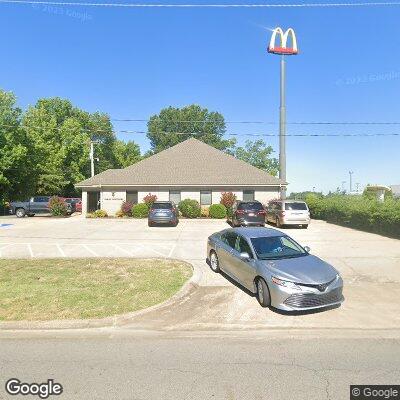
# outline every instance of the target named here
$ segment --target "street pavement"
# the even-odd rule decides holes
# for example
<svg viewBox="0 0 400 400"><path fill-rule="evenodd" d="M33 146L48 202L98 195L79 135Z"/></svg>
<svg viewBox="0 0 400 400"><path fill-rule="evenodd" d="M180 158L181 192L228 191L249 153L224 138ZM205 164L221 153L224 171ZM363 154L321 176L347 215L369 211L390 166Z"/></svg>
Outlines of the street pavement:
<svg viewBox="0 0 400 400"><path fill-rule="evenodd" d="M342 338L317 338L289 337L284 333L273 337L248 334L244 337L229 335L212 337L126 335L105 333L90 337L80 335L62 338L21 338L5 339L1 340L0 365L0 399L23 399L27 396L10 396L5 393L4 384L9 378L17 378L24 382L43 382L50 378L63 385L63 394L58 398L76 400L190 400L219 399L230 400L285 400L290 399L319 400L323 399L334 400L349 399L349 384L399 384L400 368L400 339Z"/></svg>

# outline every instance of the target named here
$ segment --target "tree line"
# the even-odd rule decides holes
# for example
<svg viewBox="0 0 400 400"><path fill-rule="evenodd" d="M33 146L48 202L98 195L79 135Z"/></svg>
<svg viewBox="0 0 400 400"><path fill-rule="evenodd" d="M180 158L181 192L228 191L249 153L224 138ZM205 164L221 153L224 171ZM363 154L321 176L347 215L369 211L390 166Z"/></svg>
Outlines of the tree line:
<svg viewBox="0 0 400 400"><path fill-rule="evenodd" d="M167 107L149 119L147 136L150 142L150 150L142 155L138 144L133 141L123 141L118 139L109 116L100 112L90 113L75 106L68 100L56 97L39 99L35 105L29 107L24 111L18 107L16 97L13 93L0 90L0 201L23 199L34 194L41 195L58 195L68 197L78 195L74 184L90 177L90 162L89 157L90 141L99 142L95 145L96 155L99 160L96 164L96 173L112 168L124 168L189 138L194 137L267 171L273 175L278 173L278 161L272 157L273 149L262 140L247 141L244 147L236 147L236 140L223 138L226 131L224 117L219 113L210 111L197 105L192 105L181 108Z"/></svg>

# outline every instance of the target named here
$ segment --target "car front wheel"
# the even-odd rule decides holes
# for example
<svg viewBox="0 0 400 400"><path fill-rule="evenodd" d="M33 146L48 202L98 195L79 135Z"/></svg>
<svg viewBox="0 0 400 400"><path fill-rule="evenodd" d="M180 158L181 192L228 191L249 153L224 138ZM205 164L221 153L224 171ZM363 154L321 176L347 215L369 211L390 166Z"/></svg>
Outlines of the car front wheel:
<svg viewBox="0 0 400 400"><path fill-rule="evenodd" d="M210 266L213 271L217 273L220 272L219 264L219 260L217 255L215 251L211 251L210 254Z"/></svg>
<svg viewBox="0 0 400 400"><path fill-rule="evenodd" d="M23 208L19 208L16 210L16 214L17 218L20 218L25 217L26 213L24 209Z"/></svg>
<svg viewBox="0 0 400 400"><path fill-rule="evenodd" d="M268 287L264 279L260 278L259 278L256 283L257 289L257 299L260 304L262 307L266 307L270 306L271 301L270 299L270 295Z"/></svg>

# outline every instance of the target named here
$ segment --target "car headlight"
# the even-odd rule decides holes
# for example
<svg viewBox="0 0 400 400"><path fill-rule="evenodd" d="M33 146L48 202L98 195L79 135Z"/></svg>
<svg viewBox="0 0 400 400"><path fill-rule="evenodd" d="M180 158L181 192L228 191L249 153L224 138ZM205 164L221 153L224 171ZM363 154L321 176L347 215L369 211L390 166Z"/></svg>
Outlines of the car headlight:
<svg viewBox="0 0 400 400"><path fill-rule="evenodd" d="M282 280L276 277L272 276L272 282L280 286L282 286L288 288L297 290L301 290L301 288L293 282Z"/></svg>

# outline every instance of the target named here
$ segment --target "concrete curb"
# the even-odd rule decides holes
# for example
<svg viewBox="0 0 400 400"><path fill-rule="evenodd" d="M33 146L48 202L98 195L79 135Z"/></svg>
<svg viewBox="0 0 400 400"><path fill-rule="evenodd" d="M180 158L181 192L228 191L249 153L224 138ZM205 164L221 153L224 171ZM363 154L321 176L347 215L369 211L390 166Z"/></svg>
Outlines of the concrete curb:
<svg viewBox="0 0 400 400"><path fill-rule="evenodd" d="M178 259L166 258L167 260L184 262L191 266L193 272L192 276L175 295L163 302L147 308L133 312L104 318L83 320L82 319L66 320L34 321L10 321L0 322L0 331L11 330L61 330L110 327L115 327L126 324L136 317L171 305L189 295L196 290L202 277L202 273L199 267L192 263Z"/></svg>

